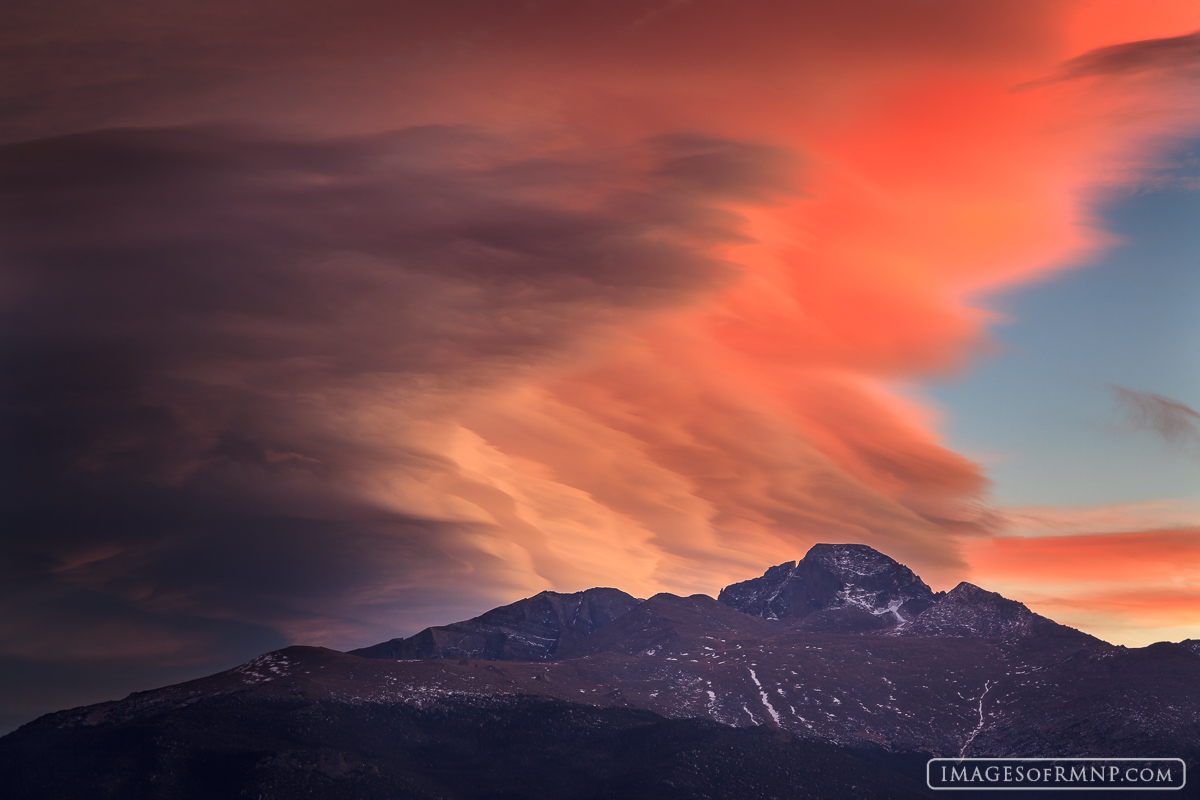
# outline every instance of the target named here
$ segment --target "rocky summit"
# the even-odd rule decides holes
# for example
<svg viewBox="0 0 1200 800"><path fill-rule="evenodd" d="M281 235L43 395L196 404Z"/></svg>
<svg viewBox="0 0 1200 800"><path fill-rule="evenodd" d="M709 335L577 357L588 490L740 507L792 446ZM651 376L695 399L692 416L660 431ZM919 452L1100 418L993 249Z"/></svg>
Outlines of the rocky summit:
<svg viewBox="0 0 1200 800"><path fill-rule="evenodd" d="M798 561L770 568L763 576L727 587L718 597L660 594L643 601L611 588L568 594L545 592L464 621L347 653L308 647L286 648L206 678L43 717L0 739L0 786L14 798L123 797L394 798L899 798L936 796L923 782L929 757L1182 757L1193 773L1200 765L1200 650L1195 640L1133 649L1112 645L1034 613L1020 603L966 582L936 594L907 567L864 545L820 544ZM1196 797L1195 781L1175 797Z"/></svg>
<svg viewBox="0 0 1200 800"><path fill-rule="evenodd" d="M816 544L800 562L788 562L768 569L762 577L731 585L720 592L718 601L741 612L774 620L796 620L808 629L848 633L903 626L937 602L940 597L907 567L866 545L852 544Z"/></svg>

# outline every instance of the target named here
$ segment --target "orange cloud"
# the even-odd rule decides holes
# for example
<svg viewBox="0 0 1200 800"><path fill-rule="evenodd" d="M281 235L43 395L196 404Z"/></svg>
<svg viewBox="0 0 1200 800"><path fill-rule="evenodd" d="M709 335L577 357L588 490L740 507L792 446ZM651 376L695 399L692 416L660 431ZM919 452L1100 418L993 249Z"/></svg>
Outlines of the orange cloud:
<svg viewBox="0 0 1200 800"><path fill-rule="evenodd" d="M1036 580L1050 584L1104 583L1177 584L1195 585L1200 582L1200 528L1193 527L1164 531L1119 533L1106 535L1026 538L997 538L973 541L964 545L976 576L1005 581Z"/></svg>
<svg viewBox="0 0 1200 800"><path fill-rule="evenodd" d="M590 368L547 385L555 398L625 443L627 462L642 461L675 477L671 493L648 500L652 483L630 486L620 469L582 474L568 461L583 459L584 443L556 457L537 442L536 405L522 405L521 438L493 419L469 424L502 450L541 460L555 476L641 521L654 520L651 543L692 566L710 561L710 582L725 580L755 558L790 558L813 541L834 538L870 541L933 571L956 569L955 534L988 532L996 520L979 509L987 486L979 467L940 446L927 415L886 390L888 380L957 370L986 342L987 313L968 300L984 290L1030 280L1071 265L1108 240L1090 221L1088 202L1094 187L1143 162L1153 137L1179 130L1194 109L1176 108L1169 83L1144 85L1136 98L1123 87L1094 87L1080 96L1064 85L1014 93L1024 77L1053 70L1054 59L1018 48L956 75L925 64L909 81L877 81L871 98L819 122L783 112L765 124L761 107L749 117L798 149L805 164L802 195L755 208L734 203L750 241L723 246L722 254L741 268L741 278L727 290L663 322L636 331L636 340ZM650 507L678 508L683 496L704 513L662 517ZM1179 114L1137 121L1148 107ZM727 131L738 130L739 122L708 121Z"/></svg>
<svg viewBox="0 0 1200 800"><path fill-rule="evenodd" d="M1193 526L1164 530L1096 535L1050 536L1031 538L998 538L964 542L964 555L970 564L970 581L1023 600L1036 611L1109 640L1130 645L1144 645L1155 641L1200 638L1200 528Z"/></svg>

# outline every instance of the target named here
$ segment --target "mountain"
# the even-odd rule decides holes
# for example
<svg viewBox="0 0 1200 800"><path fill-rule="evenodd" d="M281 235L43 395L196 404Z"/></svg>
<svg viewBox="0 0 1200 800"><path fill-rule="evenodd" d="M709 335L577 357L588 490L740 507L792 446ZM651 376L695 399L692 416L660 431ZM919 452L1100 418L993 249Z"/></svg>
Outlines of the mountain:
<svg viewBox="0 0 1200 800"><path fill-rule="evenodd" d="M355 655L372 658L408 659L438 657L466 657L496 660L538 661L547 659L637 606L639 601L626 593L610 588L594 588L582 592L564 594L548 591L487 612L479 617L445 626L427 628L409 638L399 638L350 652Z"/></svg>
<svg viewBox="0 0 1200 800"><path fill-rule="evenodd" d="M774 620L797 620L805 628L830 632L849 633L903 626L937 602L939 596L908 568L868 546L852 544L816 544L800 562L787 562L770 569L761 577L728 586L719 593L718 601L744 613Z"/></svg>
<svg viewBox="0 0 1200 800"><path fill-rule="evenodd" d="M989 592L967 582L961 582L938 602L921 613L903 633L905 635L979 638L998 637L1013 639L1029 632L1037 619L1045 620L1032 612L1021 603L1003 597L997 593Z"/></svg>
<svg viewBox="0 0 1200 800"><path fill-rule="evenodd" d="M966 583L936 594L905 566L862 545L816 545L801 561L772 567L761 577L725 588L719 598L658 594L642 602L610 588L572 594L544 593L465 621L345 654L318 648L291 647L208 678L41 718L0 740L0 786L21 787L16 797L447 797L932 797L924 785L924 762L931 756L1179 757L1200 768L1200 655L1195 641L1133 649L1114 646L1036 614L1020 603Z"/></svg>
<svg viewBox="0 0 1200 800"><path fill-rule="evenodd" d="M802 740L772 728L734 728L702 719L669 719L649 711L515 693L503 673L484 662L439 662L461 678L478 678L473 692L435 688L437 671L404 672L395 662L364 659L318 648L293 647L267 655L226 673L109 703L45 716L0 740L0 783L5 798L162 798L355 798L359 800L498 800L510 798L562 799L821 798L847 796L885 800L927 797L922 782L830 744Z"/></svg>
<svg viewBox="0 0 1200 800"><path fill-rule="evenodd" d="M703 649L704 645L696 646L692 644L718 634L723 638L756 641L780 632L764 620L754 618L731 609L708 596L699 594L685 597L661 593L640 604L629 612L562 653L562 658L567 659L606 652L647 656Z"/></svg>

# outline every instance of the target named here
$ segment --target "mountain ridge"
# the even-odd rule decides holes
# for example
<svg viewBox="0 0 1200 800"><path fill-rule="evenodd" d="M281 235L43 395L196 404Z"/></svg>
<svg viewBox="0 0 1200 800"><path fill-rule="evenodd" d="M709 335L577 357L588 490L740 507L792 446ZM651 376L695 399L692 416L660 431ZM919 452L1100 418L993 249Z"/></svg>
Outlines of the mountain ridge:
<svg viewBox="0 0 1200 800"><path fill-rule="evenodd" d="M573 593L543 592L491 610L471 619L443 626L428 627L411 637L394 639L371 646L350 651L351 654L374 658L472 657L493 660L544 660L553 656L560 648L569 646L633 608L641 601L619 590L610 588L595 588Z"/></svg>
<svg viewBox="0 0 1200 800"><path fill-rule="evenodd" d="M700 597L748 616L785 624L790 628L824 633L947 636L955 638L1023 635L1034 627L1056 626L1075 631L1034 613L1022 604L963 581L950 592L935 592L909 568L866 545L818 543L798 562L788 562L768 568L762 576L723 587L716 599L698 594L688 598L698 603ZM399 659L436 658L482 658L490 660L543 661L588 651L583 642L646 602L613 588L595 588L573 593L545 591L460 622L427 628L408 638L398 638L347 652L364 657ZM710 603L708 614L715 620L723 613ZM1102 641L1076 630L1079 636L1098 644ZM676 597L662 592L657 598Z"/></svg>
<svg viewBox="0 0 1200 800"><path fill-rule="evenodd" d="M320 786L319 797L492 797L491 784L508 786L509 796L834 797L847 793L867 797L928 797L920 771L930 756L1181 757L1200 765L1200 641L1135 648L1118 647L1034 613L1022 604L966 582L936 594L908 568L863 545L821 545L811 559L770 567L761 578L725 587L724 599L663 593L641 601L613 588L565 594L544 592L467 620L347 653L308 647L287 647L215 675L101 704L47 715L0 739L0 780L31 786L33 770L50 786L164 786L206 763L228 764L240 791L270 798L294 796L298 785ZM521 793L516 770L522 764L547 771L546 783ZM123 740L138 753L140 768L104 755ZM544 754L512 742L517 735L543 742ZM777 768L763 760L767 752L794 761ZM178 787L156 798L203 796ZM550 753L585 766L555 768ZM903 606L914 599L930 603L916 614ZM800 762L813 757L829 768L813 771ZM30 799L70 795L30 789ZM738 781L759 793L739 796ZM638 781L658 788L638 795ZM463 777L466 763L479 775Z"/></svg>

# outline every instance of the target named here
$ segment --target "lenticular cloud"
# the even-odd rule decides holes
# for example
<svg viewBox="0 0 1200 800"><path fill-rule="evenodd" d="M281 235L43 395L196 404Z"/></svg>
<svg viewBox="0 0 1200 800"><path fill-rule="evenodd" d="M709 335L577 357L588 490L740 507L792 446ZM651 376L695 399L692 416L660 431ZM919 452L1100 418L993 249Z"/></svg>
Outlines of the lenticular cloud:
<svg viewBox="0 0 1200 800"><path fill-rule="evenodd" d="M550 545L556 531L522 517L513 489L468 476L457 451L488 449L460 420L519 387L595 359L605 342L647 319L721 289L737 274L713 249L743 236L731 202L764 203L789 190L790 155L776 148L686 135L667 136L601 152L543 152L477 129L424 127L366 137L297 141L217 128L111 130L7 146L0 153L5 188L7 277L23 298L8 320L6 409L13 425L23 427L26 459L12 479L27 490L17 507L43 531L38 541L20 543L59 567L46 579L68 589L110 593L157 610L213 614L295 628L297 635L324 635L320 603L390 603L405 586L436 584L463 570L482 573L463 594L591 577ZM570 495L568 488L549 480L541 491ZM245 584L247 563L262 576Z"/></svg>

